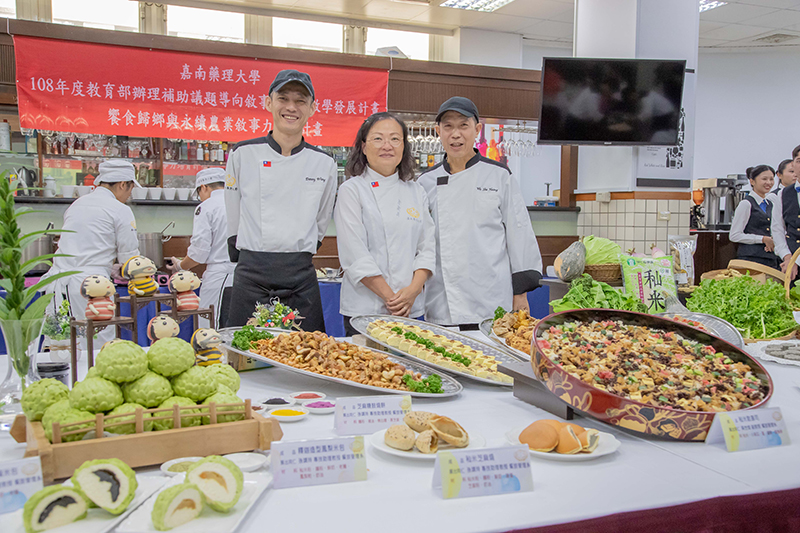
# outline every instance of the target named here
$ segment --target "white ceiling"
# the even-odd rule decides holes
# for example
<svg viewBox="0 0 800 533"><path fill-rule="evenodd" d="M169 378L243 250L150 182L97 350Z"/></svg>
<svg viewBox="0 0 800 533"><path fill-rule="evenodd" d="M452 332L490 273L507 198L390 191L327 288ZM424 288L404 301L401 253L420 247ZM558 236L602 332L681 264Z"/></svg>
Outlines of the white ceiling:
<svg viewBox="0 0 800 533"><path fill-rule="evenodd" d="M364 21L376 26L440 33L450 33L456 28L467 27L519 34L538 45L568 47L572 44L574 0L516 0L492 13L483 13L438 7L442 0L430 0L429 5L388 0L167 0L163 3L258 13L268 15L354 23ZM700 47L706 49L723 49L747 47L783 47L800 45L800 0L728 0L728 4L700 14ZM775 44L755 41L777 33L786 34L797 38Z"/></svg>

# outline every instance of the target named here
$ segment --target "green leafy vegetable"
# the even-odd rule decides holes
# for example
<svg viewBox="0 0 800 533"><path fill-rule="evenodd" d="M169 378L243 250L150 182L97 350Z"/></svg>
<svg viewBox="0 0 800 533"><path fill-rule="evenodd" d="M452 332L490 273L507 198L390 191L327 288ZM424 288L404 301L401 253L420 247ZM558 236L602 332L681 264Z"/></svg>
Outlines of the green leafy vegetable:
<svg viewBox="0 0 800 533"><path fill-rule="evenodd" d="M606 283L593 280L587 273L582 276L572 281L569 290L562 299L551 301L554 312L558 312L579 309L589 309L594 308L623 310L647 313L646 307L636 296L625 294Z"/></svg>
<svg viewBox="0 0 800 533"><path fill-rule="evenodd" d="M411 392L431 393L439 394L443 393L441 377L436 374L432 374L420 381L414 380L410 374L405 374L402 379Z"/></svg>
<svg viewBox="0 0 800 533"><path fill-rule="evenodd" d="M606 238L601 238L591 235L586 237L582 241L586 249L586 255L585 264L590 265L615 263L619 263L619 256L622 251L620 245Z"/></svg>
<svg viewBox="0 0 800 533"><path fill-rule="evenodd" d="M784 336L800 327L794 318L792 306L786 298L783 286L771 280L761 284L748 275L736 278L704 280L687 301L686 307L692 311L709 314L728 321L742 333L743 337L750 339L766 339Z"/></svg>
<svg viewBox="0 0 800 533"><path fill-rule="evenodd" d="M795 282L793 287L790 292L790 298L791 302L795 309L800 308L800 280Z"/></svg>
<svg viewBox="0 0 800 533"><path fill-rule="evenodd" d="M254 343L259 340L266 339L271 339L275 337L269 332L259 331L252 325L244 325L241 330L235 332L233 337L232 344L235 348L245 351L249 351Z"/></svg>
<svg viewBox="0 0 800 533"><path fill-rule="evenodd" d="M496 321L502 318L507 313L503 307L501 306L500 306L495 310L494 315L494 321Z"/></svg>
<svg viewBox="0 0 800 533"><path fill-rule="evenodd" d="M404 332L404 330L398 327L395 327L390 330L399 335L403 335L406 339L411 340L430 349L439 354L454 361L462 364L467 367L471 364L471 360L458 354L447 351L444 347L438 346L435 343L412 332Z"/></svg>

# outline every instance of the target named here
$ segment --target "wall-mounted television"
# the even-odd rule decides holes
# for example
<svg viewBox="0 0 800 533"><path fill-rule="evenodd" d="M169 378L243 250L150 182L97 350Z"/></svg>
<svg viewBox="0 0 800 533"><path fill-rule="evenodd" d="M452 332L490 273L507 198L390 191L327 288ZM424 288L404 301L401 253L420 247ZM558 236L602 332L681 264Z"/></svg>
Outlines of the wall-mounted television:
<svg viewBox="0 0 800 533"><path fill-rule="evenodd" d="M587 144L671 146L677 144L686 61L682 60L565 58L547 58L543 60L540 117L538 127L538 143L543 144Z"/></svg>

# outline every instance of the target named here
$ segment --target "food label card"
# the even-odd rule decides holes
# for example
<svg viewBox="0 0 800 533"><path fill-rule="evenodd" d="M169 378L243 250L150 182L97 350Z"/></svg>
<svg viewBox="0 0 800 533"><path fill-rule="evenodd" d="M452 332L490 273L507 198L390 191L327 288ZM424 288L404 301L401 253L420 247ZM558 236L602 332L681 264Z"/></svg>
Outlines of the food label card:
<svg viewBox="0 0 800 533"><path fill-rule="evenodd" d="M273 442L271 449L271 464L275 488L283 488L360 481L367 480L367 470L363 436L322 439Z"/></svg>
<svg viewBox="0 0 800 533"><path fill-rule="evenodd" d="M34 493L43 488L43 482L40 457L31 457L13 461L7 461L0 463L0 514L12 512L22 508L26 502Z"/></svg>
<svg viewBox="0 0 800 533"><path fill-rule="evenodd" d="M370 434L397 424L402 424L404 416L411 410L412 402L411 397L407 395L387 395L385 396L350 397L337 399L335 410L335 430L338 435L363 435Z"/></svg>
<svg viewBox="0 0 800 533"><path fill-rule="evenodd" d="M766 408L753 410L735 411L716 414L710 430L706 440L706 444L714 444L724 441L728 452L758 449L786 445L790 445L790 438L780 408Z"/></svg>
<svg viewBox="0 0 800 533"><path fill-rule="evenodd" d="M441 489L443 498L448 499L532 491L533 487L529 458L529 448L524 445L468 450L442 451L438 453L434 467L433 489Z"/></svg>

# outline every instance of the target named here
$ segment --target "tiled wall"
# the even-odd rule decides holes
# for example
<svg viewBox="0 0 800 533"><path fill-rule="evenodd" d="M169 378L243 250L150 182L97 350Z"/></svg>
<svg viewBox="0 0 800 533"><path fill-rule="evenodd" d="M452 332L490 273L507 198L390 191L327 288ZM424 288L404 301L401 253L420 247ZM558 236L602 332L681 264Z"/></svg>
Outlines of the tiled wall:
<svg viewBox="0 0 800 533"><path fill-rule="evenodd" d="M688 235L691 204L691 200L656 200L629 199L625 200L613 200L607 203L595 201L578 201L577 206L581 208L578 218L578 236L593 235L613 240L622 246L623 251L635 248L637 252L649 253L651 244L655 244L664 251L668 251L668 235ZM669 221L658 220L658 212L670 212Z"/></svg>

